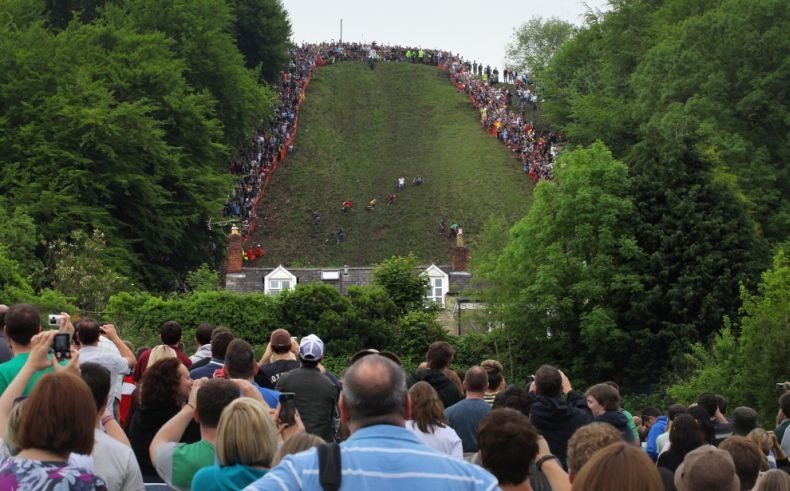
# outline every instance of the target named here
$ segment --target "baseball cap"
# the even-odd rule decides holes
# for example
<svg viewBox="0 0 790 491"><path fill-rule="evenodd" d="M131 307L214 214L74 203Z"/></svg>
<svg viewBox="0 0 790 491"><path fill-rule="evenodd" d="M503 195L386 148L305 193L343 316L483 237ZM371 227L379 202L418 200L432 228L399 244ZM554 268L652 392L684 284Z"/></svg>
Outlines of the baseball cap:
<svg viewBox="0 0 790 491"><path fill-rule="evenodd" d="M272 332L270 339L270 343L273 348L289 348L291 345L291 339L290 334L286 329L279 328Z"/></svg>
<svg viewBox="0 0 790 491"><path fill-rule="evenodd" d="M317 361L323 358L324 348L324 342L314 334L310 334L310 335L303 337L300 342L299 353L300 358L310 361Z"/></svg>
<svg viewBox="0 0 790 491"><path fill-rule="evenodd" d="M674 481L677 491L706 491L710 490L725 491L740 491L740 482L736 473L734 461L728 452L706 445L689 452L675 472Z"/></svg>

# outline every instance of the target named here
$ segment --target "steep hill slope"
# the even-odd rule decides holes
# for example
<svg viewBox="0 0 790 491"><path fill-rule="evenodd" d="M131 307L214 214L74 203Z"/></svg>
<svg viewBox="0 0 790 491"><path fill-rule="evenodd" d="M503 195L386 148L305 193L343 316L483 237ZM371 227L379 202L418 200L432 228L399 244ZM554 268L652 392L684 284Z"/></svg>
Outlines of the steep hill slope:
<svg viewBox="0 0 790 491"><path fill-rule="evenodd" d="M345 62L316 70L301 111L295 147L274 175L258 209L259 225L253 241L261 243L268 253L254 265L369 265L393 255L415 254L422 262L449 263L450 242L438 234L440 220L461 224L467 241L473 248L476 236L488 216L499 213L513 223L527 211L532 185L508 149L481 129L478 114L464 94L458 93L439 70L432 66L381 63L373 72L362 62ZM343 200L353 200L354 206L350 212L340 212ZM346 239L338 245L333 234L341 226ZM366 211L365 204L374 196L379 204L373 211ZM406 177L406 190L397 190L397 177ZM418 174L425 179L423 186L412 186L412 180ZM397 202L388 207L387 194L397 194ZM320 213L321 224L313 224L312 212Z"/></svg>

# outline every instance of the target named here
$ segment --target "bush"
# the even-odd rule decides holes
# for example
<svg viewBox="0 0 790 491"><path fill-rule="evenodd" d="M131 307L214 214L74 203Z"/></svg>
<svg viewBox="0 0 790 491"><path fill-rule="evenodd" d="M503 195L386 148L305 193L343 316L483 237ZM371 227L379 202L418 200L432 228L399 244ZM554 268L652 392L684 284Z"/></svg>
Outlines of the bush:
<svg viewBox="0 0 790 491"><path fill-rule="evenodd" d="M159 328L164 321L173 320L179 322L183 329L183 340L188 352L194 336L194 330L200 322L204 322L227 327L236 335L245 339L253 345L266 344L272 330L279 326L278 312L275 298L267 295L254 293L243 294L224 291L206 291L176 296L164 299L145 293L122 293L111 297L109 305L110 319L117 325L122 336L137 346L158 344Z"/></svg>

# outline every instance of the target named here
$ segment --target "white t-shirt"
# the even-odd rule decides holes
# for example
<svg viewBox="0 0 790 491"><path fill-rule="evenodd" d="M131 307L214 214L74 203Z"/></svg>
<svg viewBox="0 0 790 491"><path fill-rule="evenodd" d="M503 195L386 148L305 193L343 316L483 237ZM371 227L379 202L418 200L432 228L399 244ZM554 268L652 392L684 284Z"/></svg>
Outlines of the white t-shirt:
<svg viewBox="0 0 790 491"><path fill-rule="evenodd" d="M433 428L433 433L425 433L421 431L413 421L409 420L406 423L405 428L409 430L415 434L421 443L439 452L463 461L463 451L461 439L454 430L449 426Z"/></svg>
<svg viewBox="0 0 790 491"><path fill-rule="evenodd" d="M107 484L108 489L122 491L136 491L144 489L144 483L139 465L131 448L119 442L97 428L95 434L95 445L92 453L94 473L102 478Z"/></svg>
<svg viewBox="0 0 790 491"><path fill-rule="evenodd" d="M121 392L122 377L129 373L129 369L128 360L119 354L109 352L104 349L97 346L85 346L80 349L79 355L79 361L80 365L87 362L96 363L105 367L110 371L111 379L111 383L108 400L108 408L113 414L113 403L116 398L120 400Z"/></svg>

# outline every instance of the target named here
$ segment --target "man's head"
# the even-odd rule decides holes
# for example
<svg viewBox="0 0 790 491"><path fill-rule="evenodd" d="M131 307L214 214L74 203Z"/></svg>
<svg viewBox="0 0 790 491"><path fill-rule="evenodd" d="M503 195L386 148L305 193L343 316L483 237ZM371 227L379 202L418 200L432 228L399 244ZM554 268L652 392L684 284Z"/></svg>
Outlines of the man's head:
<svg viewBox="0 0 790 491"><path fill-rule="evenodd" d="M211 341L211 354L212 358L221 359L225 358L227 349L229 345L234 338L233 334L226 328L222 327L218 327L212 332Z"/></svg>
<svg viewBox="0 0 790 491"><path fill-rule="evenodd" d="M178 344L181 340L182 330L180 324L174 321L165 321L160 328L160 338L162 343L170 346L174 346Z"/></svg>
<svg viewBox="0 0 790 491"><path fill-rule="evenodd" d="M75 330L78 341L83 346L89 346L98 344L101 332L99 324L96 320L89 318L84 318L77 322L75 326Z"/></svg>
<svg viewBox="0 0 790 491"><path fill-rule="evenodd" d="M674 483L678 491L709 491L713 490L722 491L741 491L740 482L735 470L735 466L732 456L726 451L709 446L702 446L686 454L683 461L677 469L675 473Z"/></svg>
<svg viewBox="0 0 790 491"><path fill-rule="evenodd" d="M429 369L436 370L441 370L449 366L453 359L454 354L454 350L450 344L444 341L437 341L430 345L426 353L426 361Z"/></svg>
<svg viewBox="0 0 790 491"><path fill-rule="evenodd" d="M726 451L731 455L735 466L736 473L740 481L740 490L751 490L754 486L760 472L763 457L760 449L754 442L747 438L742 436L733 436L728 438L719 445L719 449Z"/></svg>
<svg viewBox="0 0 790 491"><path fill-rule="evenodd" d="M224 368L227 375L231 378L249 380L254 377L257 367L254 351L251 345L242 339L238 338L232 341L228 346L225 356Z"/></svg>
<svg viewBox="0 0 790 491"><path fill-rule="evenodd" d="M482 419L477 434L477 440L482 466L494 475L501 485L519 485L528 478L530 466L537 456L539 448L538 444L539 434L525 415L518 411L507 408L493 410Z"/></svg>
<svg viewBox="0 0 790 491"><path fill-rule="evenodd" d="M80 376L87 384L93 396L97 413L100 414L104 412L107 402L111 384L111 375L108 369L97 363L88 362L80 364Z"/></svg>
<svg viewBox="0 0 790 491"><path fill-rule="evenodd" d="M270 338L270 345L273 353L278 354L284 354L289 352L291 348L291 338L290 334L287 330L279 328L273 331Z"/></svg>
<svg viewBox="0 0 790 491"><path fill-rule="evenodd" d="M685 407L681 404L671 404L668 409L668 421L674 421L675 417L679 415L687 412Z"/></svg>
<svg viewBox="0 0 790 491"><path fill-rule="evenodd" d="M214 326L208 323L200 323L196 329L195 334L195 339L198 346L202 346L210 343Z"/></svg>
<svg viewBox="0 0 790 491"><path fill-rule="evenodd" d="M697 401L698 405L704 409L708 414L710 418L714 417L718 408L718 403L715 394L711 393L704 393L699 396Z"/></svg>
<svg viewBox="0 0 790 491"><path fill-rule="evenodd" d="M492 405L493 409L510 408L522 412L524 415L529 416L532 403L532 399L527 390L524 389L515 385L510 385L497 394Z"/></svg>
<svg viewBox="0 0 790 491"><path fill-rule="evenodd" d="M611 425L606 423L595 422L578 428L569 440L567 450L567 461L569 476L572 480L575 475L579 472L596 451L611 444L623 441L622 434Z"/></svg>
<svg viewBox="0 0 790 491"><path fill-rule="evenodd" d="M757 427L758 415L754 409L744 406L736 407L732 413L733 419L733 433L736 435L744 436L748 435L751 431Z"/></svg>
<svg viewBox="0 0 790 491"><path fill-rule="evenodd" d="M472 366L465 373L463 384L467 394L473 393L477 394L484 393L488 385L488 376L485 370L479 366Z"/></svg>
<svg viewBox="0 0 790 491"><path fill-rule="evenodd" d="M240 397L240 392L238 386L229 380L224 378L216 378L205 381L198 390L196 400L196 408L197 418L201 426L208 428L217 428L222 411L226 407L234 400Z"/></svg>
<svg viewBox="0 0 790 491"><path fill-rule="evenodd" d="M324 343L319 337L314 334L311 334L301 339L299 349L299 356L302 362L302 365L308 367L315 367L323 359L324 353Z"/></svg>
<svg viewBox="0 0 790 491"><path fill-rule="evenodd" d="M15 304L5 313L5 329L7 338L17 344L23 346L28 346L33 336L41 330L39 312L34 306L27 304Z"/></svg>
<svg viewBox="0 0 790 491"><path fill-rule="evenodd" d="M538 394L548 397L555 397L560 395L562 387L562 377L558 369L549 365L542 365L535 373L535 389Z"/></svg>
<svg viewBox="0 0 790 491"><path fill-rule="evenodd" d="M375 355L363 357L346 369L343 381L343 388L339 404L342 419L354 430L375 424L384 424L403 425L405 419L409 417L410 407L403 368L384 356Z"/></svg>
<svg viewBox="0 0 790 491"><path fill-rule="evenodd" d="M643 426L650 428L662 414L657 408L650 406L643 408L641 413L641 417Z"/></svg>

